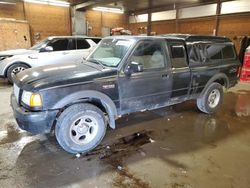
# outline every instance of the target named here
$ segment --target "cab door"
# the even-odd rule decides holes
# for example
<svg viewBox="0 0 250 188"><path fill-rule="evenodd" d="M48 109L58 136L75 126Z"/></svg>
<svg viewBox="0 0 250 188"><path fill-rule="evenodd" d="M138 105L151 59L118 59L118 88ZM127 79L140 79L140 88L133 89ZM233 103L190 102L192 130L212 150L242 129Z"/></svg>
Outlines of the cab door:
<svg viewBox="0 0 250 188"><path fill-rule="evenodd" d="M122 115L123 114L144 110L158 108L167 104L170 97L172 84L172 80L171 73L169 70L169 62L167 58L166 58L164 42L160 40L154 40L150 41L141 41L135 48L127 62L126 66L125 66L123 71L119 73L118 78L119 86L120 106ZM143 69L139 72L133 72L130 74L125 73L131 66L131 64L136 64L141 65Z"/></svg>
<svg viewBox="0 0 250 188"><path fill-rule="evenodd" d="M183 41L175 40L173 41L167 41L169 54L170 54L171 64L171 70L173 77L173 83L172 88L171 101L177 101L183 98L189 97L188 96L190 87L191 77L191 72L187 62L187 57L185 48L184 43Z"/></svg>

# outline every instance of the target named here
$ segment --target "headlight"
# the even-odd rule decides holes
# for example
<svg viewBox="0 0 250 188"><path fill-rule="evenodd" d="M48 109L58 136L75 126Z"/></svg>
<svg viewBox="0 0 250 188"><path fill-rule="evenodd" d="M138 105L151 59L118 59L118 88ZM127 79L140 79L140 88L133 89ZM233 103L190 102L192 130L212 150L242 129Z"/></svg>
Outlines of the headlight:
<svg viewBox="0 0 250 188"><path fill-rule="evenodd" d="M22 96L22 102L27 105L31 107L41 107L42 105L42 99L40 94L26 91L23 91Z"/></svg>

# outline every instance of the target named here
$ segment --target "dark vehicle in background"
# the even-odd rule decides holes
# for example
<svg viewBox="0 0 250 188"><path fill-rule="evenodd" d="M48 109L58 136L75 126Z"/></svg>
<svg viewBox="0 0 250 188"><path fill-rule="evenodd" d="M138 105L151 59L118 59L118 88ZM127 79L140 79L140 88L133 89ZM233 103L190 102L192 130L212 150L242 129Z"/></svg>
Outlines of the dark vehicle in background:
<svg viewBox="0 0 250 188"><path fill-rule="evenodd" d="M14 91L11 97L11 103L17 122L21 128L33 133L47 133L53 130L60 145L67 151L71 153L86 152L90 151L100 143L104 136L108 125L115 130L115 120L123 115L135 112L155 109L179 103L192 99L197 100L197 105L201 112L210 114L216 112L222 102L223 96L223 88L230 88L238 82L237 72L240 65L236 54L234 45L228 38L207 36L179 35L167 35L158 37L140 37L126 36L108 37L102 40L98 46L88 57L85 62L79 63L50 65L27 70L14 76Z"/></svg>

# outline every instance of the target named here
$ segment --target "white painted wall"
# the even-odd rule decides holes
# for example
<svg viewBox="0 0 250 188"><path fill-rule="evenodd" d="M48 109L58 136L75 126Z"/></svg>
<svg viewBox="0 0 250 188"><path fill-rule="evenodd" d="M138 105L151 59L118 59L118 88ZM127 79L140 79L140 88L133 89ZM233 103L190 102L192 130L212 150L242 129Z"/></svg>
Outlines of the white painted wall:
<svg viewBox="0 0 250 188"><path fill-rule="evenodd" d="M140 14L142 15L129 16L129 23L136 23L147 22L148 20L148 14Z"/></svg>
<svg viewBox="0 0 250 188"><path fill-rule="evenodd" d="M152 17L151 20L154 21L170 20L176 19L176 10L171 10L169 11L165 11L152 13Z"/></svg>
<svg viewBox="0 0 250 188"><path fill-rule="evenodd" d="M223 2L222 5L221 10L221 14L239 13L242 12L250 12L250 0L236 0L238 1Z"/></svg>
<svg viewBox="0 0 250 188"><path fill-rule="evenodd" d="M207 5L193 7L180 9L179 12L179 18L191 18L200 17L216 15L217 4L211 4Z"/></svg>
<svg viewBox="0 0 250 188"><path fill-rule="evenodd" d="M152 21L158 21L169 20L176 19L176 10L172 10L168 11L164 11L152 13ZM148 20L148 14L143 14L139 15L131 16L129 18L129 23L136 23L147 22Z"/></svg>
<svg viewBox="0 0 250 188"><path fill-rule="evenodd" d="M216 15L217 4L216 3L214 4L205 5L187 8L179 9L179 18L181 19L190 18L203 17L208 16L212 16ZM242 12L250 12L250 0L237 0L233 1L225 2L222 3L221 14L239 13ZM152 13L152 21L156 21L171 20L176 19L176 10L168 10L170 11L166 11L156 12ZM136 23L147 22L148 20L148 14L140 14L142 15L129 16L129 23Z"/></svg>

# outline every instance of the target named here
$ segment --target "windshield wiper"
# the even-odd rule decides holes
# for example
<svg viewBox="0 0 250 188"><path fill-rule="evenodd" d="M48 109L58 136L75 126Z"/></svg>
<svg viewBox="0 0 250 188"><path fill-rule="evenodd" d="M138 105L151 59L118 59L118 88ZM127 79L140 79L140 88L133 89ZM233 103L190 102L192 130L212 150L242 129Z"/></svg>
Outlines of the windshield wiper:
<svg viewBox="0 0 250 188"><path fill-rule="evenodd" d="M103 63L99 60L91 58L86 61L88 61L102 66L103 69L105 69L105 67Z"/></svg>

